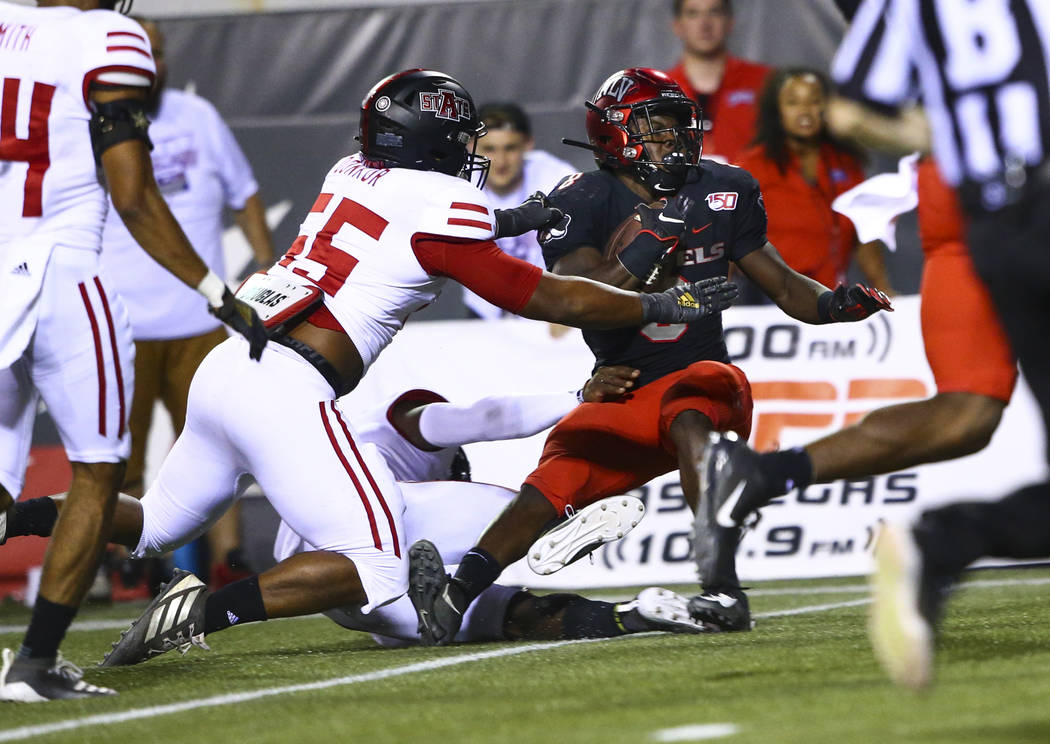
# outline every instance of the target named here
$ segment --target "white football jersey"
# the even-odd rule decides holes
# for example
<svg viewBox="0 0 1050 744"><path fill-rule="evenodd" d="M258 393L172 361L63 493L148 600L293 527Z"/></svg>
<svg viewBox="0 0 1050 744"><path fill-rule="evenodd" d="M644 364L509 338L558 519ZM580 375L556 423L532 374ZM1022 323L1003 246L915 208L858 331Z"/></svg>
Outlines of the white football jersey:
<svg viewBox="0 0 1050 744"><path fill-rule="evenodd" d="M137 23L115 12L106 10L82 11L72 7L31 8L0 1L0 109L0 243L27 236L53 235L55 243L98 251L106 209L106 196L97 176L88 127L88 94L92 82L149 87L156 72L147 35Z"/></svg>
<svg viewBox="0 0 1050 744"><path fill-rule="evenodd" d="M301 227L299 236L285 256L268 272L301 284L306 278L325 292L325 304L358 348L366 368L395 335L410 314L435 300L448 278L429 275L415 255L414 246L421 236L430 235L462 240L484 241L494 239L494 215L487 196L468 181L439 173L401 168L372 168L359 153L339 160L325 178L321 193Z"/></svg>
<svg viewBox="0 0 1050 744"><path fill-rule="evenodd" d="M401 394L394 399L354 417L354 425L361 440L375 445L397 481L408 482L447 480L457 451L456 447L446 447L436 450L424 450L417 447L404 436L393 423L389 411L407 394ZM444 400L441 396L424 391L420 398L420 404L438 400Z"/></svg>

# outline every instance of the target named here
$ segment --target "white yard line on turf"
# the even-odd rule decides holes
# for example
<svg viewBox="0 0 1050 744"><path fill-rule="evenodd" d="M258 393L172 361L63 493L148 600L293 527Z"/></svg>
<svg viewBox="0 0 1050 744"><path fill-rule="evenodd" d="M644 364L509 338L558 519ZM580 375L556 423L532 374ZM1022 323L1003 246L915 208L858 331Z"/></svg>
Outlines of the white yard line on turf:
<svg viewBox="0 0 1050 744"><path fill-rule="evenodd" d="M557 641L506 647L484 652L470 653L430 660L388 669L314 682L222 695L159 706L154 706L12 729L0 730L0 742L13 741L64 731L154 717L203 708L235 704L272 696L345 686L395 677L494 658L506 657L572 645L608 642L623 642L649 633L610 638ZM856 606L870 602L868 598L795 608L756 614L757 619L811 613ZM1049 579L969 581L966 587L983 587L1045 584L1050 583Z"/></svg>
<svg viewBox="0 0 1050 744"><path fill-rule="evenodd" d="M464 654L416 663L394 668L320 681L210 697L159 706L154 706L12 729L0 730L0 742L12 741L93 726L116 724L133 720L149 718L203 708L236 704L267 697L357 684L484 660L546 650L563 646L626 640L647 634L636 634L614 638L556 641L501 648L490 651ZM852 601L833 605L820 605L809 608L795 608L791 614L822 611L856 604ZM773 616L767 613L755 617Z"/></svg>
<svg viewBox="0 0 1050 744"><path fill-rule="evenodd" d="M725 737L738 733L739 729L734 723L715 723L713 724L695 724L657 730L652 735L653 740L659 742L674 742L695 741Z"/></svg>

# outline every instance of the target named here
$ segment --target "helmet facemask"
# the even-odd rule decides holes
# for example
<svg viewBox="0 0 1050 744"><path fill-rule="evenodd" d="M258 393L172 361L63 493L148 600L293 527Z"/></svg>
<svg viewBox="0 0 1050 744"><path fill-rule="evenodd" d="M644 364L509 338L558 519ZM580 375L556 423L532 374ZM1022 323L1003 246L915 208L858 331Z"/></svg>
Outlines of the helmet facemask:
<svg viewBox="0 0 1050 744"><path fill-rule="evenodd" d="M694 168L699 164L702 152L702 131L698 105L690 100L661 101L657 100L607 108L603 113L604 119L623 131L625 143L619 155L620 163L631 166L640 181L659 193L674 193L685 184Z"/></svg>

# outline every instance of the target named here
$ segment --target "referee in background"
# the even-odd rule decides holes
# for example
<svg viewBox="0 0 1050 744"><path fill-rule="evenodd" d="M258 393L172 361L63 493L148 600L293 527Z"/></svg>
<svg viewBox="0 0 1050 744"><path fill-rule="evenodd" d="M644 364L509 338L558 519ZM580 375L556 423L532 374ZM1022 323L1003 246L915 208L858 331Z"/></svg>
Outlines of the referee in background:
<svg viewBox="0 0 1050 744"><path fill-rule="evenodd" d="M1050 432L1050 159L1050 58L1050 2L1046 0L862 0L831 66L840 96L829 109L829 124L840 134L870 145L892 145L901 150L932 148L943 177L957 189L969 222L967 239L977 271L987 285L1026 378L1041 409L1045 430ZM949 587L964 568L980 557L1024 559L1050 557L1050 482L1026 486L995 502L959 502L923 513L915 525L885 527L877 544L871 634L877 656L895 682L919 689L931 683L936 628ZM847 14L856 3L840 5Z"/></svg>

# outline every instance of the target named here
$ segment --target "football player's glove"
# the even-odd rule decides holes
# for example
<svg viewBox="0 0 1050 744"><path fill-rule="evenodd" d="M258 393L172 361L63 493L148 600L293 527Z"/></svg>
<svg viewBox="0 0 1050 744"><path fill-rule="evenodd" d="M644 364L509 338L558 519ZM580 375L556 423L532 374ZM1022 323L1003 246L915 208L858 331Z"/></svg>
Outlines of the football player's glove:
<svg viewBox="0 0 1050 744"><path fill-rule="evenodd" d="M822 322L852 322L862 320L881 310L894 311L887 295L877 289L858 284L848 286L840 284L834 290L823 293L818 299L818 314Z"/></svg>
<svg viewBox="0 0 1050 744"><path fill-rule="evenodd" d="M530 231L552 228L562 220L564 213L559 209L550 205L545 194L538 190L529 197L519 206L511 209L503 210L498 209L494 210L496 225L495 234L497 238L521 235Z"/></svg>
<svg viewBox="0 0 1050 744"><path fill-rule="evenodd" d="M619 260L626 270L639 279L645 279L650 276L654 277L654 267L676 250L679 240L685 229L685 216L694 201L690 197L679 195L664 204L662 208L655 208L645 204L640 204L634 209L641 222L641 230L633 240L619 253Z"/></svg>
<svg viewBox="0 0 1050 744"><path fill-rule="evenodd" d="M249 354L252 359L257 361L261 359L262 352L268 342L269 338L265 326L253 308L238 298L226 287L222 297L222 304L218 307L208 307L210 312L235 331L243 336L249 342L250 348Z"/></svg>
<svg viewBox="0 0 1050 744"><path fill-rule="evenodd" d="M680 284L662 292L641 295L644 322L672 324L693 322L709 315L721 312L728 308L739 293L737 285L728 282L724 275L686 284Z"/></svg>

